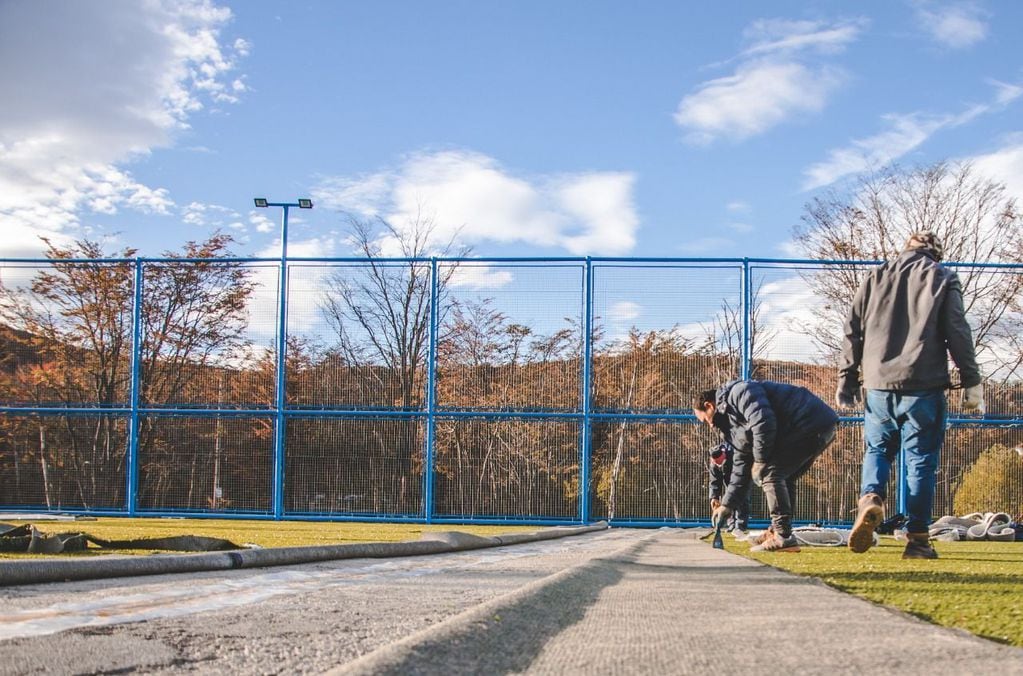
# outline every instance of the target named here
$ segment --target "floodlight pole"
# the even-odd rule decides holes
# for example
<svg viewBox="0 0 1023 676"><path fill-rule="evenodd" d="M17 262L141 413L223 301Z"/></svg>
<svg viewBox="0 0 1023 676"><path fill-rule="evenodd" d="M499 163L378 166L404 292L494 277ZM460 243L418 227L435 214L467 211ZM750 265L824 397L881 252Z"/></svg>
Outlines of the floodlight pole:
<svg viewBox="0 0 1023 676"><path fill-rule="evenodd" d="M275 412L273 470L273 485L272 506L274 519L283 518L285 453L286 365L287 310L287 253L289 209L293 207L311 209L313 205L310 199L300 199L295 202L270 202L263 198L254 198L255 206L259 208L278 207L282 208L281 235L281 254L279 268L278 301L278 315L275 384Z"/></svg>

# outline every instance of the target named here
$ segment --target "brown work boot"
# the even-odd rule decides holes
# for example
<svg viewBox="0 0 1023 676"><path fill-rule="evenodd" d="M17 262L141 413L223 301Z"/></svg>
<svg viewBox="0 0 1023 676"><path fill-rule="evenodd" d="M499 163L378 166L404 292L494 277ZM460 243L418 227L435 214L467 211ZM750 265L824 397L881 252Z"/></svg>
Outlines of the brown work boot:
<svg viewBox="0 0 1023 676"><path fill-rule="evenodd" d="M855 553L865 553L874 543L874 532L884 519L884 511L882 499L876 493L867 493L860 498L858 505L858 514L849 538L848 546Z"/></svg>
<svg viewBox="0 0 1023 676"><path fill-rule="evenodd" d="M747 538L747 541L753 546L757 546L762 544L774 535L773 525L766 530L753 538Z"/></svg>
<svg viewBox="0 0 1023 676"><path fill-rule="evenodd" d="M901 559L938 559L938 554L930 543L928 532L922 533L907 533L908 541Z"/></svg>
<svg viewBox="0 0 1023 676"><path fill-rule="evenodd" d="M750 552L786 552L793 553L800 552L800 546L795 536L791 534L787 537L783 537L779 534L772 532L770 537L760 544L751 547Z"/></svg>

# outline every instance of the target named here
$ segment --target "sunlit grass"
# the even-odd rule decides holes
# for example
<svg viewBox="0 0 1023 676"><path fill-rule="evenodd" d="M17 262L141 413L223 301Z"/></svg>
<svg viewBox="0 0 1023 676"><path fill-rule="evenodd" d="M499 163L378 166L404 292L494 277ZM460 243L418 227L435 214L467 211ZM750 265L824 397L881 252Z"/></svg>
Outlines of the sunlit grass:
<svg viewBox="0 0 1023 676"><path fill-rule="evenodd" d="M880 545L863 554L854 554L846 548L803 547L801 553L750 553L748 544L725 537L726 549L792 573L819 578L830 586L903 611L940 625L964 629L979 636L1000 642L1023 647L1023 605L1020 601L1023 590L1023 543L973 542L936 542L935 546L940 558L936 560L901 560L905 544L890 537L882 537Z"/></svg>
<svg viewBox="0 0 1023 676"><path fill-rule="evenodd" d="M206 519L146 518L100 518L86 521L33 522L40 531L47 533L84 532L105 540L121 540L191 535L222 538L240 545L252 543L263 548L373 542L391 542L420 539L423 532L456 530L482 536L487 536L513 532L527 532L539 530L537 526L439 525L352 522L313 522ZM44 556L79 556L106 553L150 553L150 550L101 550L91 545L87 552ZM44 555L0 553L0 559L35 558ZM6 519L5 524L18 525L24 522Z"/></svg>

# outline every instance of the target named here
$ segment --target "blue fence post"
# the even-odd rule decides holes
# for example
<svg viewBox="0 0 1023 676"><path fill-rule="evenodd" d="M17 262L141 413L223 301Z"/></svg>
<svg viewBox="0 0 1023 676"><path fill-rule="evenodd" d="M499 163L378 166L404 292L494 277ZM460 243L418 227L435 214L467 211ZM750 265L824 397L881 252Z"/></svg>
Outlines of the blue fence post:
<svg viewBox="0 0 1023 676"><path fill-rule="evenodd" d="M751 363L752 359L752 323L751 319L752 305L751 298L752 292L751 269L749 259L744 257L742 267L741 291L742 301L743 329L743 338L740 371L740 376L743 380L750 378L752 371Z"/></svg>
<svg viewBox="0 0 1023 676"><path fill-rule="evenodd" d="M436 257L431 257L431 286L429 344L427 371L427 423L424 468L424 511L426 522L431 523L433 518L434 446L435 439L436 387L437 354L439 287L439 267Z"/></svg>
<svg viewBox="0 0 1023 676"><path fill-rule="evenodd" d="M275 423L272 506L274 518L280 520L283 516L283 497L285 462L285 455L286 361L287 298L287 239L289 204L282 204L282 243L279 273L279 297L277 339L277 364L275 382Z"/></svg>
<svg viewBox="0 0 1023 676"><path fill-rule="evenodd" d="M581 523L588 523L590 519L589 493L591 438L591 381L593 276L592 260L588 255L585 261L583 286L584 302L583 335L584 341L584 349L582 369L582 410L583 414L581 426L579 495L580 499L579 511Z"/></svg>
<svg viewBox="0 0 1023 676"><path fill-rule="evenodd" d="M130 407L126 499L128 515L133 517L137 511L139 431L140 419L139 413L140 393L140 376L142 356L142 303L143 267L141 259L136 256L134 263L133 301L132 316L132 340L130 386Z"/></svg>

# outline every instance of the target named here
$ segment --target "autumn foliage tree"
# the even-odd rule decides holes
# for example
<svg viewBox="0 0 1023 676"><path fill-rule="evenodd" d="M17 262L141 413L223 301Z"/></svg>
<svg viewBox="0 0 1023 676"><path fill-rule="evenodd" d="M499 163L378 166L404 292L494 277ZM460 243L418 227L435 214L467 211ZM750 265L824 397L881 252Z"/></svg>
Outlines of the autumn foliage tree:
<svg viewBox="0 0 1023 676"><path fill-rule="evenodd" d="M47 241L49 265L38 269L28 286L0 285L0 318L10 332L13 350L21 360L6 372L6 398L34 406L96 409L88 416L53 415L7 423L38 428L38 443L21 446L20 457L36 456L42 478L42 493L48 507L61 502L88 507L116 506L124 503L127 424L124 415L103 414L103 409L129 407L133 324L135 249L123 249L114 262L93 261L107 257L100 244L85 240L61 247ZM202 244L189 243L181 254L167 253L171 257L211 259L209 265L203 262L153 267L147 271L141 316L143 328L141 392L144 405L183 401L191 387L191 401L209 400L211 394L199 378L216 354L222 356L241 343L246 320L245 302L252 289L245 270L235 263L211 261L228 255L229 236L217 235ZM151 433L151 420L140 433L140 446L148 452L161 444ZM161 461L154 454L142 472L162 471Z"/></svg>

